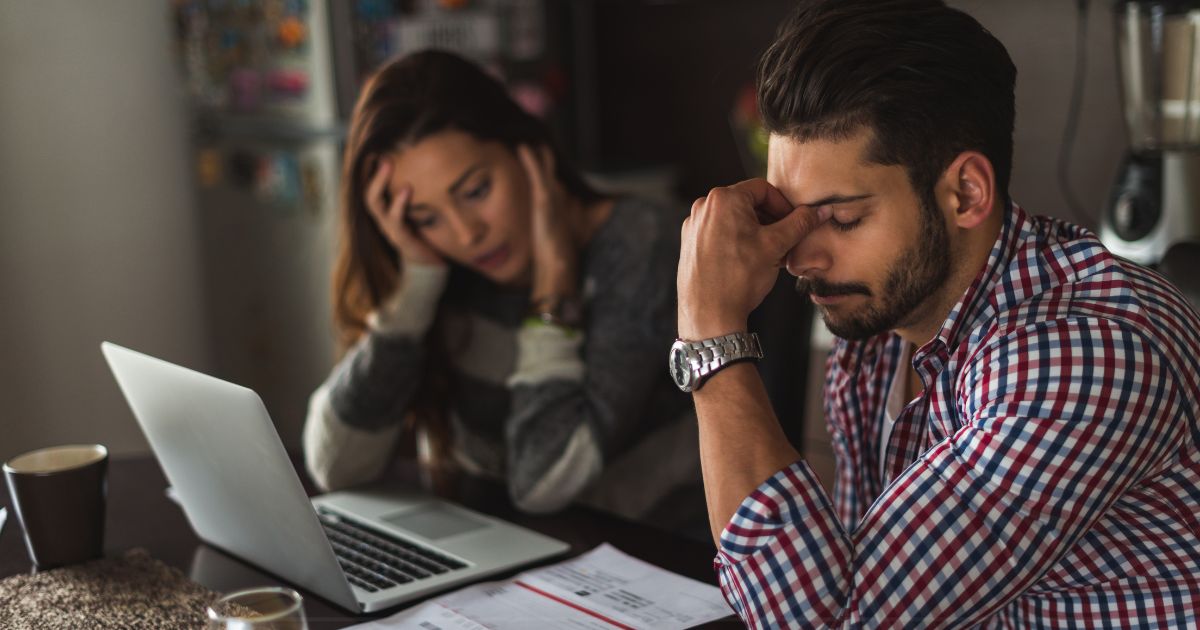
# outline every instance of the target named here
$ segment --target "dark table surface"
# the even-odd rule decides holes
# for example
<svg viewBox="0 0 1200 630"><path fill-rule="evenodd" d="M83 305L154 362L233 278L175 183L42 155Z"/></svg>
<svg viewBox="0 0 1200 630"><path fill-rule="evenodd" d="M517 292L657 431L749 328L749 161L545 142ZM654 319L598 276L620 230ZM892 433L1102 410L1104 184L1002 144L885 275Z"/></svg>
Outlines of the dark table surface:
<svg viewBox="0 0 1200 630"><path fill-rule="evenodd" d="M192 579L219 593L253 586L286 585L285 581L259 570L201 542L192 531L181 509L165 495L167 483L156 460L149 457L113 457L109 466L105 545L105 556L116 557L133 548L144 548L155 558L184 572ZM457 485L455 499L473 509L500 517L567 542L571 547L568 557L578 555L606 542L631 555L665 569L710 584L717 584L711 563L715 552L711 542L701 542L583 507L573 507L552 516L533 516L520 513L510 505L501 486L485 481L467 480ZM0 505L10 506L8 523L0 535L0 578L31 571L31 565L8 492L0 492ZM310 628L338 628L395 613L420 601L372 615L352 615L317 596L302 590ZM734 616L703 627L742 628ZM485 579L498 581L523 569ZM301 474L309 493L314 492L311 483Z"/></svg>

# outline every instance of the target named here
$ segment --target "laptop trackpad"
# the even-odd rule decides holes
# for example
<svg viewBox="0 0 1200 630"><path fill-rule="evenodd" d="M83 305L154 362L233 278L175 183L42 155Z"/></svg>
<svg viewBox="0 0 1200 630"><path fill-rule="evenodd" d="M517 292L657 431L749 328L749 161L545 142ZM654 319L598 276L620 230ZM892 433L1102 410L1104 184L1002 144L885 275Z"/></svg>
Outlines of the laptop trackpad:
<svg viewBox="0 0 1200 630"><path fill-rule="evenodd" d="M443 504L431 503L416 509L382 516L381 520L431 540L436 540L453 536L485 527L487 523L448 509Z"/></svg>

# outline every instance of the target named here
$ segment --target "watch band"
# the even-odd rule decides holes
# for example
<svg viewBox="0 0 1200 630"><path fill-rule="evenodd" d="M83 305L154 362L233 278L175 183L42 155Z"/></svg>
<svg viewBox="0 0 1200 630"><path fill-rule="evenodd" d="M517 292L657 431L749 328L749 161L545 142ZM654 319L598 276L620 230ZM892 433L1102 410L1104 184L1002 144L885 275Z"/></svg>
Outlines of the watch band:
<svg viewBox="0 0 1200 630"><path fill-rule="evenodd" d="M531 304L529 317L539 320L543 323L576 330L582 326L584 317L582 300L575 296L570 296L559 294L551 294L535 300Z"/></svg>
<svg viewBox="0 0 1200 630"><path fill-rule="evenodd" d="M727 335L695 341L677 340L672 348L671 366L672 374L681 390L691 392L700 388L704 381L714 373L731 364L748 359L761 359L763 354L757 333L736 332Z"/></svg>

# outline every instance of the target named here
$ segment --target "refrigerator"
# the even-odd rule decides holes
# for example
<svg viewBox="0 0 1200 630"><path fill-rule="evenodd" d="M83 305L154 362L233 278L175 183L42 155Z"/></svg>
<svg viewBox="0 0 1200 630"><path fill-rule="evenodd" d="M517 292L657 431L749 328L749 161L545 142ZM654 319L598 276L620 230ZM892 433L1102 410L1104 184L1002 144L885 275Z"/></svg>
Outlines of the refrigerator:
<svg viewBox="0 0 1200 630"><path fill-rule="evenodd" d="M287 447L298 448L309 395L331 371L336 355L330 300L341 151L353 102L364 77L392 56L428 47L456 50L501 75L521 103L559 128L572 127L570 99L562 35L568 30L547 27L547 23L565 23L565 15L541 0L171 0L175 46L192 129L191 147L205 283L204 300L214 375L253 389L262 397Z"/></svg>

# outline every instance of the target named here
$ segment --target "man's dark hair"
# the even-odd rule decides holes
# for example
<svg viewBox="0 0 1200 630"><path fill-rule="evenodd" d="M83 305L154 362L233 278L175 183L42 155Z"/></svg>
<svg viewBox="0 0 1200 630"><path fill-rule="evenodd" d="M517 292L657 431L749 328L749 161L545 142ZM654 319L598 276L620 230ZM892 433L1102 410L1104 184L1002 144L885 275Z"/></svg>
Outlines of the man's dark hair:
<svg viewBox="0 0 1200 630"><path fill-rule="evenodd" d="M1015 68L1004 46L973 18L936 0L803 0L779 29L775 40L761 58L758 70L758 105L767 131L800 140L844 140L863 127L874 131L874 142L866 158L873 163L905 166L911 183L922 201L931 203L934 184L957 155L966 150L980 150L993 164L999 197L1007 202L1012 159Z"/></svg>

